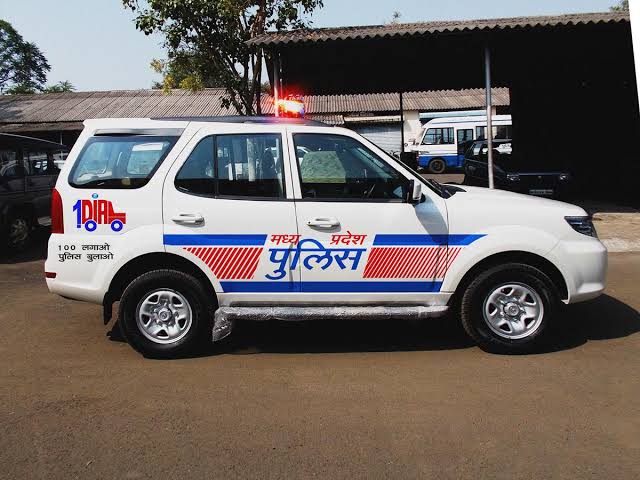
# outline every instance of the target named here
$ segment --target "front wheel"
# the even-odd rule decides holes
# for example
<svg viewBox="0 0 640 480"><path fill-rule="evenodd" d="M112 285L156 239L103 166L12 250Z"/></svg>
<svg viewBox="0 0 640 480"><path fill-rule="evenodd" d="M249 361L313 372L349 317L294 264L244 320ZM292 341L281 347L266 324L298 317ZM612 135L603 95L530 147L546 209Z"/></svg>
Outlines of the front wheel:
<svg viewBox="0 0 640 480"><path fill-rule="evenodd" d="M119 310L119 322L123 335L132 347L146 356L167 358L187 355L210 339L211 333L214 302L209 298L201 283L192 276L176 270L155 270L139 276L128 285L121 298Z"/></svg>
<svg viewBox="0 0 640 480"><path fill-rule="evenodd" d="M494 267L480 274L467 288L462 297L460 314L465 331L484 349L491 352L512 354L533 352L542 346L551 331L560 301L552 282L544 273L533 267L523 264L513 263Z"/></svg>

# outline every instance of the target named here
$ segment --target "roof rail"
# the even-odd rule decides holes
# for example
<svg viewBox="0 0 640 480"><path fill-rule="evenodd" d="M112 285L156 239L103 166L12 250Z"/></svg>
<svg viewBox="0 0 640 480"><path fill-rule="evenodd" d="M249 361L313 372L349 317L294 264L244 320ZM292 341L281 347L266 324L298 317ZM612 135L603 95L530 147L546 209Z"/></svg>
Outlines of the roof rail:
<svg viewBox="0 0 640 480"><path fill-rule="evenodd" d="M237 123L260 124L291 124L313 126L328 126L325 123L318 121L300 118L277 117L271 116L210 116L206 117L174 117L152 118L152 120L169 121L183 121L202 122L225 123Z"/></svg>

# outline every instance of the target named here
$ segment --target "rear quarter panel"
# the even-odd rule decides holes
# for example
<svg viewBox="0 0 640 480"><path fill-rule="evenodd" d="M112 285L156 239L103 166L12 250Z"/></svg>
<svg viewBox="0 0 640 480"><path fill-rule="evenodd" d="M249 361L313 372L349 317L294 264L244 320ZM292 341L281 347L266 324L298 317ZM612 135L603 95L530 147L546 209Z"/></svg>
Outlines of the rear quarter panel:
<svg viewBox="0 0 640 480"><path fill-rule="evenodd" d="M167 172L194 132L184 123L162 122L161 128L186 128L181 137L150 180L145 186L135 189L113 189L77 188L71 187L68 182L69 173L87 139L92 136L96 128L109 128L110 123L119 128L142 128L159 125L151 120L147 126L127 119L119 121L87 121L83 132L70 154L58 178L56 187L62 198L64 217L64 234L54 234L50 236L45 271L56 273L56 279L46 279L51 292L72 298L101 304L113 277L121 267L134 258L149 253L164 252L162 203L163 183ZM79 200L104 200L110 203L114 213L127 215L122 231L114 231L109 224L99 224L94 231L88 231L86 227L78 223L77 215L73 208Z"/></svg>

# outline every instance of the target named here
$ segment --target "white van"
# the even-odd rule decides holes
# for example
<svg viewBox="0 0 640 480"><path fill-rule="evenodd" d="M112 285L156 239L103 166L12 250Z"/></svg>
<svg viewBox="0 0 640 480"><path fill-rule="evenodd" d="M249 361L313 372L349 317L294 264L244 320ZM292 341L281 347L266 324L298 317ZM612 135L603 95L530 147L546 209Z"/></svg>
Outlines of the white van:
<svg viewBox="0 0 640 480"><path fill-rule="evenodd" d="M463 117L450 117L436 118L426 123L412 145L408 145L408 151L414 151L418 153L418 166L427 169L432 173L442 173L447 169L459 169L463 167L464 155L461 145L468 145L471 141L486 139L487 116L465 116ZM510 115L498 115L493 117L493 138L498 139L512 139L512 121Z"/></svg>
<svg viewBox="0 0 640 480"><path fill-rule="evenodd" d="M230 333L236 319L316 320L325 318L396 319L439 317L452 310L450 321L461 321L469 335L486 349L507 352L529 351L551 335L553 325L562 320L559 305L591 299L603 291L608 257L585 210L572 205L503 191L442 185L426 180L351 130L311 122L286 119L236 117L212 121L194 120L113 119L89 120L63 167L52 196L52 229L45 268L48 289L62 296L103 305L107 322L114 303L119 301L119 324L130 345L149 356L183 355L204 340L220 340Z"/></svg>

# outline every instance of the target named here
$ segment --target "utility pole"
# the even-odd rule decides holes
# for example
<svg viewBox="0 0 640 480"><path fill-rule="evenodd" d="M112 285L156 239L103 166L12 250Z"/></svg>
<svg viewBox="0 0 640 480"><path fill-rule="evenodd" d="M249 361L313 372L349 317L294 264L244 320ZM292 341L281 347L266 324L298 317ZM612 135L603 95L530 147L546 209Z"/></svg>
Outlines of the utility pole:
<svg viewBox="0 0 640 480"><path fill-rule="evenodd" d="M494 189L493 160L493 123L492 92L491 69L491 54L489 41L487 40L484 51L485 82L486 96L486 116L487 120L486 135L488 150L487 154L488 164L488 180L489 188Z"/></svg>

